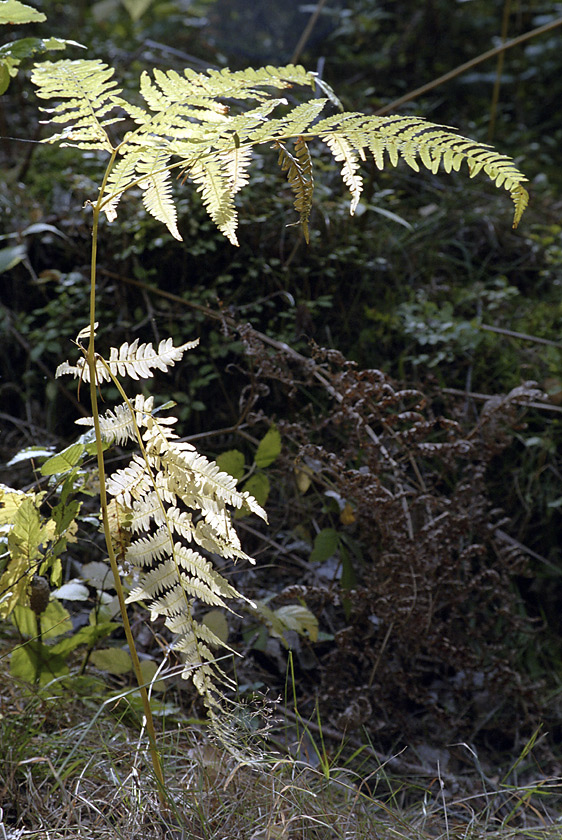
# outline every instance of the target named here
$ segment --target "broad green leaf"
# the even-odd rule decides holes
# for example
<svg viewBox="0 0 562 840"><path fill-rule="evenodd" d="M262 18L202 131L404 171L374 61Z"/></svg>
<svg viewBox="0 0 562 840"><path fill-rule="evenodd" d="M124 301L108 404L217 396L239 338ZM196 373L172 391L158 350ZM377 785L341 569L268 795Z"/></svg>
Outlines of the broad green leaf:
<svg viewBox="0 0 562 840"><path fill-rule="evenodd" d="M262 469L267 467L276 460L281 451L281 435L276 427L272 426L260 442L255 455L254 460L256 467Z"/></svg>
<svg viewBox="0 0 562 840"><path fill-rule="evenodd" d="M112 631L119 626L116 622L106 622L95 625L89 625L81 627L77 632L52 646L51 650L55 653L63 656L67 656L71 652L81 645L85 645L92 646L100 639L110 635Z"/></svg>
<svg viewBox="0 0 562 840"><path fill-rule="evenodd" d="M57 600L51 600L45 610L41 615L41 627L42 639L45 640L59 636L73 629L69 614L65 608ZM18 605L14 608L12 620L23 636L30 637L35 637L37 634L37 623L35 613L27 606Z"/></svg>
<svg viewBox="0 0 562 840"><path fill-rule="evenodd" d="M56 678L68 674L69 670L63 657L53 653L51 649L47 646L35 641L30 641L14 650L11 655L10 662L10 671L13 677L17 677L28 682L34 682L38 676L40 685L44 685Z"/></svg>
<svg viewBox="0 0 562 840"><path fill-rule="evenodd" d="M238 480L244 475L244 471L245 459L243 453L235 449L222 453L217 457L216 462L222 471L226 472Z"/></svg>
<svg viewBox="0 0 562 840"><path fill-rule="evenodd" d="M309 558L311 562L320 563L324 562L334 555L340 546L340 536L336 529L330 528L325 528L316 535L313 549Z"/></svg>
<svg viewBox="0 0 562 840"><path fill-rule="evenodd" d="M37 557L39 546L54 535L54 523L44 523L36 505L36 500L31 496L27 496L19 506L13 520L13 526L8 536L8 547L13 558L18 557L24 557L31 561Z"/></svg>
<svg viewBox="0 0 562 840"><path fill-rule="evenodd" d="M46 476L59 474L67 471L79 463L85 450L84 444L80 443L76 443L71 445L59 453L51 457L42 465L41 470L42 475Z"/></svg>
<svg viewBox="0 0 562 840"><path fill-rule="evenodd" d="M14 267L27 257L27 249L25 245L15 245L0 249L0 273L6 272Z"/></svg>
<svg viewBox="0 0 562 840"><path fill-rule="evenodd" d="M34 22L43 22L47 19L45 15L31 7L16 0L1 0L0 5L0 25L7 24L24 24Z"/></svg>
<svg viewBox="0 0 562 840"><path fill-rule="evenodd" d="M10 80L10 71L7 63L0 61L0 96L4 94L9 86Z"/></svg>
<svg viewBox="0 0 562 840"><path fill-rule="evenodd" d="M63 50L68 45L83 48L87 47L75 41L56 38L52 37L47 39L28 37L4 44L0 48L0 61L6 60L16 65L23 59L36 54L41 54L47 51L54 50ZM22 233L26 234L30 231L27 230Z"/></svg>
<svg viewBox="0 0 562 840"><path fill-rule="evenodd" d="M53 598L49 603L46 609L41 615L41 622L42 638L45 639L56 638L56 637L73 630L72 623L70 619L70 615L60 602Z"/></svg>
<svg viewBox="0 0 562 840"><path fill-rule="evenodd" d="M91 655L91 660L95 666L99 669L115 675L121 675L129 672L132 668L132 661L129 653L121 648L111 648L107 649L102 649L94 651Z"/></svg>

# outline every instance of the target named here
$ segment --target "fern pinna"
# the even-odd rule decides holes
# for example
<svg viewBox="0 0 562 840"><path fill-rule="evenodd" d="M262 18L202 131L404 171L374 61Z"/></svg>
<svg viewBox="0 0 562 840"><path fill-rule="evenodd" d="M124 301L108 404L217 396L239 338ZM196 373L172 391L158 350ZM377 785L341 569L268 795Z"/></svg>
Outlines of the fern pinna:
<svg viewBox="0 0 562 840"><path fill-rule="evenodd" d="M118 470L107 479L107 490L113 498L110 517L112 542L123 572L135 580L126 602L144 601L153 618L164 616L166 624L176 636L174 647L182 656L185 677L191 677L211 710L218 704L219 686L229 681L216 663L216 654L211 650L225 644L205 624L195 620L192 606L196 599L210 606L228 608L227 600L244 598L213 566L209 558L216 556L235 561L242 558L254 562L243 552L228 509L244 508L266 519L265 512L249 494L236 490L236 480L202 455L189 443L180 441L173 428L177 418L160 416L153 411L153 398L137 395L133 401L127 400L99 417L101 435L105 441L122 445L136 440L143 455L134 454L126 467ZM197 344L196 340L175 348L167 339L155 351L151 344L140 345L136 342L111 349L108 362L98 357L96 373L100 381L126 375L135 379L152 377L154 368L165 370ZM74 366L65 361L57 370L57 376L68 374L89 379L89 371L82 358ZM93 418L79 418L76 423L93 426Z"/></svg>

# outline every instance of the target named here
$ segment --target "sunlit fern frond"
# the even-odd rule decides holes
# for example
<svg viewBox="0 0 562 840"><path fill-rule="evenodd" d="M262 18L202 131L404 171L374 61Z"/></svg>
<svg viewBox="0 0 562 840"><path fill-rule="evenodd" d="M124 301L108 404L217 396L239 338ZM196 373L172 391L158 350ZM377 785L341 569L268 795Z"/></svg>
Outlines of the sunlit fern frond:
<svg viewBox="0 0 562 840"><path fill-rule="evenodd" d="M309 232L308 225L312 204L314 186L312 166L312 162L307 145L302 137L298 137L295 144L295 154L291 153L282 143L276 141L275 146L279 153L278 162L282 170L287 172L287 177L290 187L295 195L294 208L299 212L300 222L305 240L309 243Z"/></svg>
<svg viewBox="0 0 562 840"><path fill-rule="evenodd" d="M106 480L107 493L112 497L107 520L112 545L121 568L132 579L127 603L143 602L153 619L161 616L177 638L174 646L184 661L184 676L191 679L212 713L226 701L222 691L231 681L216 662L217 648L226 644L195 617L198 605L229 610L231 600L246 600L214 565L213 558L219 557L229 561L252 560L243 551L232 521L231 510L244 507L266 519L265 512L249 494L238 490L235 479L196 451L190 443L179 439L174 429L176 418L161 416L161 410L154 411L152 398L138 395L134 400L104 414L99 420L103 437L125 443L132 438L141 442L142 455L134 453L125 467L115 470ZM116 375L128 371L129 351L123 347L113 353ZM89 419L80 419L80 425L92 425Z"/></svg>
<svg viewBox="0 0 562 840"><path fill-rule="evenodd" d="M355 177L357 155L364 159L365 150L370 151L378 168L383 169L386 164L386 154L391 165L396 167L401 157L414 171L419 172L419 162L435 174L442 163L445 172L458 171L465 161L471 178L482 171L499 187L506 189L510 194L515 207L513 226L517 226L528 203L528 195L522 184L528 179L517 169L512 159L495 151L492 147L469 139L455 133L446 127L437 126L417 117L390 117L367 116L360 114L342 114L320 121L314 125L314 136L319 136L330 148L336 160L344 160L343 177L352 194L351 210L355 209L361 188Z"/></svg>
<svg viewBox="0 0 562 840"><path fill-rule="evenodd" d="M136 440L136 428L141 428L145 423L145 419L152 414L154 400L152 396L146 398L142 395L137 395L131 403L131 407L126 403L116 405L113 410L109 409L99 417L100 428L103 440L120 445L130 440ZM89 417L79 418L74 422L80 425L93 426L93 419Z"/></svg>
<svg viewBox="0 0 562 840"><path fill-rule="evenodd" d="M203 160L199 160L189 167L185 173L195 184L206 210L217 227L229 240L233 245L237 245L238 241L236 236L237 220L237 214L233 198L234 194L230 185L228 176L221 165L221 160L213 156Z"/></svg>
<svg viewBox="0 0 562 840"><path fill-rule="evenodd" d="M235 147L232 149L223 151L218 153L218 158L220 162L223 173L226 178L232 195L236 195L249 181L249 176L248 169L252 161L252 151L251 147Z"/></svg>
<svg viewBox="0 0 562 840"><path fill-rule="evenodd" d="M321 89L327 95L292 107L275 92L296 85L315 89L319 80L299 66L273 67L244 71L212 70L203 73L154 70L153 76L142 73L140 91L148 109L128 104L118 96L111 78L113 71L101 62L60 62L36 65L33 76L40 97L69 100L54 107L51 122L69 122L65 131L50 140L70 141L85 148L102 148L117 155L100 200L110 222L115 216L120 195L135 184L146 188L143 198L148 212L165 223L173 236L179 239L168 168L178 169L182 183L188 176L200 191L205 208L222 233L236 245L237 215L233 196L246 184L252 146L282 144L291 139L306 145L317 137L325 143L341 168L343 180L351 193L351 213L356 209L363 187L359 166L369 151L380 169L404 161L417 172L421 165L434 173L442 165L446 172L459 169L464 161L472 178L481 170L497 187L507 189L515 205L514 223L516 227L528 202L525 179L512 160L492 148L459 135L447 127L435 125L417 117L372 116L356 113L341 113L322 119L321 115L327 104L334 99L326 85ZM115 105L123 108L135 125L114 148L105 134L105 127L116 120L104 118ZM311 193L307 187L298 194L300 221L306 233ZM295 151L300 168L311 163L301 144L302 159ZM285 114L275 118L271 113L278 107L288 108ZM298 178L289 183L301 189Z"/></svg>
<svg viewBox="0 0 562 840"><path fill-rule="evenodd" d="M109 358L105 363L100 359L96 359L96 378L98 382L111 381L111 375L118 376L128 376L135 380L152 377L155 370L166 371L183 357L184 352L198 345L198 340L187 342L179 346L173 346L173 338L161 340L156 351L150 342L139 344L138 338L130 343L126 342L119 348L111 348ZM68 374L87 382L90 380L90 370L86 360L83 356L77 361L76 365L72 365L67 362L61 363L56 370L56 377Z"/></svg>
<svg viewBox="0 0 562 840"><path fill-rule="evenodd" d="M63 145L77 145L84 149L102 149L111 153L113 148L106 130L108 126L120 121L122 117L108 118L108 114L115 108L127 108L127 102L120 97L121 90L113 79L114 69L109 67L99 60L69 60L65 59L55 62L43 62L34 66L31 77L37 88L37 96L43 99L58 99L63 101L51 109L42 109L50 117L44 122L53 123L70 123L61 133L47 137L47 143L59 142Z"/></svg>
<svg viewBox="0 0 562 840"><path fill-rule="evenodd" d="M177 227L177 218L175 205L172 196L172 185L170 172L167 166L170 159L167 154L155 154L152 160L142 159L139 163L138 169L143 177L139 185L143 191L143 203L147 211L156 219L164 223L174 238L181 241L182 239Z"/></svg>

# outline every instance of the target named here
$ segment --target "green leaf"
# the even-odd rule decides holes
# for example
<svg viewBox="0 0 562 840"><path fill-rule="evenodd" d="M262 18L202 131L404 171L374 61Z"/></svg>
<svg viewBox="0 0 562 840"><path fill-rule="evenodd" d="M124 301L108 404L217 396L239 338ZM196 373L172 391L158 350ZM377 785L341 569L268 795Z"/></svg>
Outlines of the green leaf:
<svg viewBox="0 0 562 840"><path fill-rule="evenodd" d="M10 81L10 73L9 68L7 63L3 61L0 61L0 96L4 94L8 88Z"/></svg>
<svg viewBox="0 0 562 840"><path fill-rule="evenodd" d="M270 490L270 481L264 473L258 473L253 475L244 483L243 490L248 492L257 501L259 505L263 507L267 500ZM249 515L250 511L246 508L241 508L235 511L235 518L242 518Z"/></svg>
<svg viewBox="0 0 562 840"><path fill-rule="evenodd" d="M41 621L42 639L47 639L56 637L73 630L72 623L70 619L70 615L60 602L53 598L49 603L46 609L41 616Z"/></svg>
<svg viewBox="0 0 562 840"><path fill-rule="evenodd" d="M91 656L91 660L95 666L99 669L115 675L121 675L129 672L132 668L132 661L130 655L127 651L120 648L108 648L94 651Z"/></svg>
<svg viewBox="0 0 562 840"><path fill-rule="evenodd" d="M244 471L245 459L243 453L235 449L222 453L216 458L216 462L221 470L229 474L238 480L244 475Z"/></svg>
<svg viewBox="0 0 562 840"><path fill-rule="evenodd" d="M49 647L36 641L31 641L13 650L10 660L10 671L12 676L20 678L28 682L34 682L38 676L40 685L44 685L56 678L68 674L69 670L63 657L53 653Z"/></svg>
<svg viewBox="0 0 562 840"><path fill-rule="evenodd" d="M275 461L281 451L281 435L276 427L272 426L266 434L259 444L254 458L254 462L257 467L261 469L265 468Z"/></svg>
<svg viewBox="0 0 562 840"><path fill-rule="evenodd" d="M27 254L27 249L25 245L15 245L0 249L0 273L6 272L14 267L25 259Z"/></svg>
<svg viewBox="0 0 562 840"><path fill-rule="evenodd" d="M309 558L311 562L320 563L324 562L333 556L339 548L340 544L340 536L337 530L330 528L325 528L316 535L313 549Z"/></svg>
<svg viewBox="0 0 562 840"><path fill-rule="evenodd" d="M65 608L56 600L51 600L45 610L41 615L41 623L42 639L45 640L59 636L73 629L69 614ZM18 628L22 635L28 637L35 637L37 634L37 625L35 613L28 606L17 605L14 609L11 618L13 622Z"/></svg>
<svg viewBox="0 0 562 840"><path fill-rule="evenodd" d="M144 684L148 687L150 685L154 691L163 691L166 687L164 680L157 679L153 682L154 677L158 669L157 663L153 660L144 660L140 662L140 668L142 675Z"/></svg>
<svg viewBox="0 0 562 840"><path fill-rule="evenodd" d="M43 22L47 19L45 15L31 7L16 0L1 0L0 5L0 25L7 24L24 24L34 22Z"/></svg>
<svg viewBox="0 0 562 840"><path fill-rule="evenodd" d="M43 476L54 475L66 472L79 463L85 450L84 444L80 443L76 443L71 445L59 453L48 459L41 467L41 472Z"/></svg>
<svg viewBox="0 0 562 840"><path fill-rule="evenodd" d="M75 633L52 646L51 650L55 653L63 656L67 656L71 652L81 645L85 645L92 646L100 639L110 635L112 631L120 625L115 622L104 622L94 626L92 625L83 626Z"/></svg>

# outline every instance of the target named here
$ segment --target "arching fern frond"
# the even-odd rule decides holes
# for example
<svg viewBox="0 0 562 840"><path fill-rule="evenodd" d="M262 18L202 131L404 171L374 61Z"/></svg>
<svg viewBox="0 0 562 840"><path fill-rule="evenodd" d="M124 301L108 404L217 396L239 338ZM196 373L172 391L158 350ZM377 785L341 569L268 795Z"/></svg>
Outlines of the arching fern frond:
<svg viewBox="0 0 562 840"><path fill-rule="evenodd" d="M314 134L324 140L331 149L336 160L346 160L344 151L340 149L339 142L348 143L363 158L365 148L371 152L378 168L384 169L386 153L392 166L396 166L401 158L415 171L419 171L418 160L433 173L437 172L441 163L446 172L457 171L465 161L471 178L482 171L499 187L506 189L510 194L515 206L513 226L517 226L528 203L528 195L522 184L528 179L517 169L512 159L497 152L489 145L476 142L455 133L446 127L433 125L422 118L365 116L361 114L342 114L317 122L314 127ZM352 194L352 210L356 207L357 187L352 175L353 163L346 161L342 174Z"/></svg>
<svg viewBox="0 0 562 840"><path fill-rule="evenodd" d="M111 78L113 71L101 62L61 62L36 65L33 76L40 97L69 100L55 106L51 122L68 122L66 130L48 141L60 140L87 148L102 148L117 155L100 201L110 221L115 218L120 194L137 184L146 189L143 198L147 211L166 224L174 238L179 238L168 171L177 167L183 184L187 177L193 181L211 218L231 243L236 244L237 215L233 197L246 184L252 146L276 144L278 151L289 139L305 145L317 138L324 142L341 168L343 180L351 193L351 214L355 211L363 188L359 165L369 151L380 169L403 160L417 172L421 166L435 173L441 164L446 172L457 171L465 161L471 178L482 171L497 187L507 189L514 203L514 227L518 225L528 201L524 177L512 160L488 146L460 136L447 127L434 125L418 117L370 116L358 113L342 113L321 119L322 112L332 97L325 84L322 92L329 95L296 105L278 118L270 116L275 109L289 103L271 94L295 85L316 89L317 78L300 66L270 67L232 72L226 69L199 74L187 68L184 72L155 70L152 77L143 72L139 89L148 109L126 103L119 95ZM288 166L289 183L296 192L301 225L306 234L310 209L312 176L311 160L302 146L296 148L297 167ZM110 141L105 128L119 118L106 119L106 114L118 105L136 124L115 147ZM301 180L299 168L310 165L309 176ZM247 109L246 102L258 103Z"/></svg>
<svg viewBox="0 0 562 840"><path fill-rule="evenodd" d="M210 157L206 159L198 160L188 167L183 179L188 176L195 184L207 211L219 230L226 236L233 245L239 245L236 235L237 221L237 215L233 198L234 194L229 179L222 166L220 157Z"/></svg>

